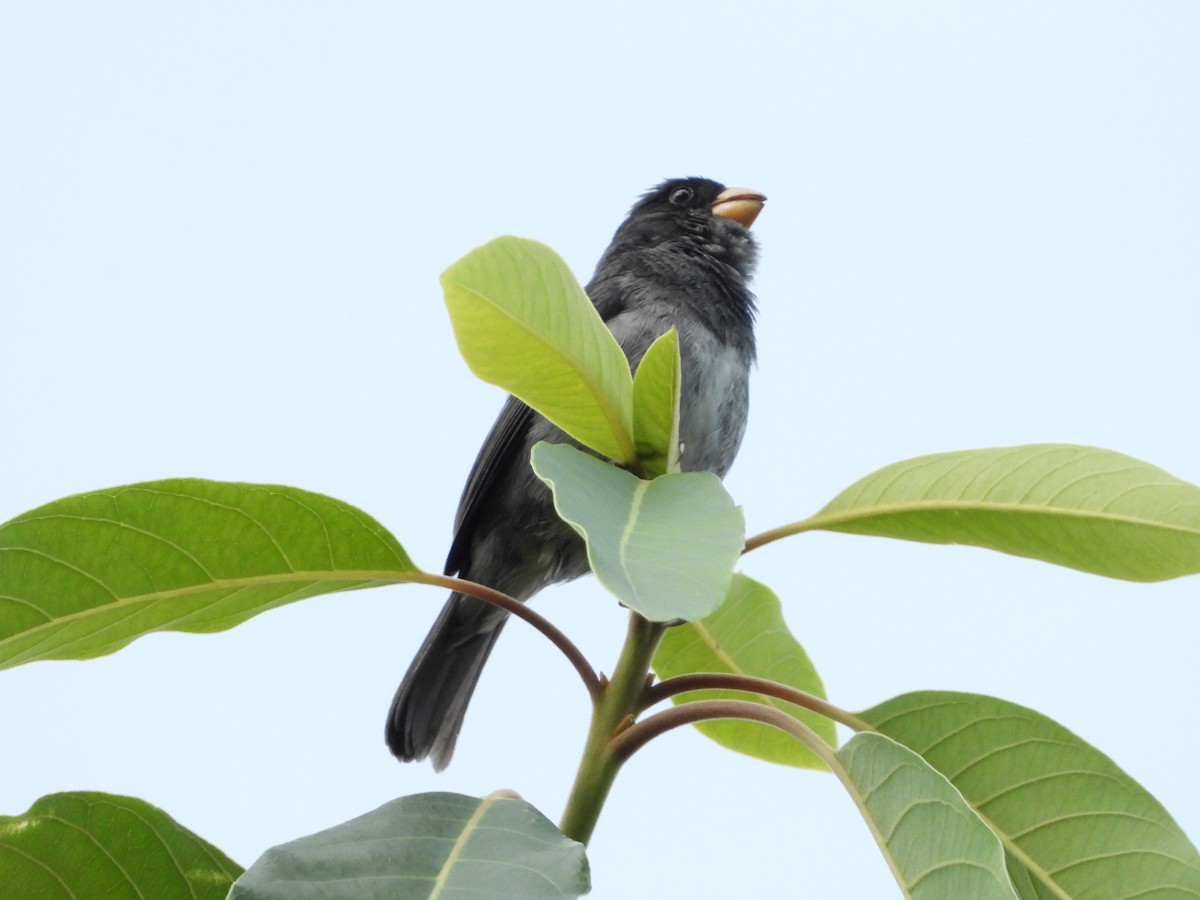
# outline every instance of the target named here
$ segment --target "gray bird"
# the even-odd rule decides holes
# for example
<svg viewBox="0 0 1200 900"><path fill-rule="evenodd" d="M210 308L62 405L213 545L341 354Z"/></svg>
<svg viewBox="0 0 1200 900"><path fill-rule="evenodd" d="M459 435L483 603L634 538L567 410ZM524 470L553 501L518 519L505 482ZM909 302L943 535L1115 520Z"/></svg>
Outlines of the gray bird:
<svg viewBox="0 0 1200 900"><path fill-rule="evenodd" d="M699 178L667 180L642 197L616 232L585 291L635 368L652 342L674 325L678 332L681 358L680 465L686 471L709 471L723 477L734 460L744 434L748 411L748 376L755 357L754 299L747 286L758 252L748 230L766 199L760 193ZM583 540L554 512L550 491L530 470L530 453L535 442L576 442L522 402L510 396L479 452L460 501L445 573L488 585L524 602L550 584L577 578L589 571ZM390 750L403 762L432 758L435 770L443 770L450 761L470 697L507 616L500 608L453 592L418 652L394 697L384 733Z"/></svg>

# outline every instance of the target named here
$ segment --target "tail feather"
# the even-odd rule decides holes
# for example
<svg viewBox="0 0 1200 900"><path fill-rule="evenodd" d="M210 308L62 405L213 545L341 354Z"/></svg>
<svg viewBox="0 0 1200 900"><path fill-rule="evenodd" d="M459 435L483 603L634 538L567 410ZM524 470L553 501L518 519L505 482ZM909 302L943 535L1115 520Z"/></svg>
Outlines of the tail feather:
<svg viewBox="0 0 1200 900"><path fill-rule="evenodd" d="M461 594L453 593L415 657L394 697L385 730L386 741L393 754L406 763L431 757L435 771L443 770L451 759L466 710L483 667L507 618L507 614L491 605Z"/></svg>

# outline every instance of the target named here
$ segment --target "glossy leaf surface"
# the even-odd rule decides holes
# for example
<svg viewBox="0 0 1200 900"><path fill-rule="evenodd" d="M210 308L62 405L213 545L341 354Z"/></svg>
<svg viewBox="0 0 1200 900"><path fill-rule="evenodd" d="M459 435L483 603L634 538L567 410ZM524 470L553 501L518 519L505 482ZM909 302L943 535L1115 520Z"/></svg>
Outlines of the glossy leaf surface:
<svg viewBox="0 0 1200 900"><path fill-rule="evenodd" d="M1157 581L1200 572L1200 489L1152 465L1112 451L1071 445L1044 444L938 454L897 463L871 474L841 493L814 517L794 530L822 529L927 542L968 544L1132 581Z"/></svg>
<svg viewBox="0 0 1200 900"><path fill-rule="evenodd" d="M40 659L89 658L112 652L138 637L157 630L211 632L226 629L264 611L316 594L408 580L418 571L395 539L369 515L338 500L290 487L173 478L86 493L49 503L0 525L0 668Z"/></svg>
<svg viewBox="0 0 1200 900"><path fill-rule="evenodd" d="M102 897L106 900L142 900L146 898L188 897L197 900L222 900L243 869L217 849L179 824L165 812L139 799L93 792L68 792L41 797L23 816L0 816L0 892L4 897L49 900L73 900Z"/></svg>
<svg viewBox="0 0 1200 900"><path fill-rule="evenodd" d="M872 726L921 755L951 781L1006 845L1009 871L1023 898L1200 896L1200 853L1158 802L1105 755L1057 723L1025 707L988 697L950 692L921 692L899 696L859 715Z"/></svg>
<svg viewBox="0 0 1200 900"><path fill-rule="evenodd" d="M435 900L439 898L527 898L531 900L555 900L578 897L589 890L589 873L583 845L564 837L550 821L517 796L502 792L480 799L457 794L437 792L404 797L336 827L270 849L248 869L230 894L231 900L322 900L335 896L344 900Z"/></svg>
<svg viewBox="0 0 1200 900"><path fill-rule="evenodd" d="M783 620L780 601L768 587L741 574L735 574L726 600L717 610L699 621L685 623L668 629L654 657L653 667L660 679L702 672L730 673L769 679L823 698L824 686L808 656ZM697 722L696 729L724 747L772 762L810 768L827 768L803 743L771 726L749 721L726 719ZM715 699L749 699L782 710L802 721L832 746L837 739L834 721L785 701L744 692L705 690L673 697L675 703Z"/></svg>

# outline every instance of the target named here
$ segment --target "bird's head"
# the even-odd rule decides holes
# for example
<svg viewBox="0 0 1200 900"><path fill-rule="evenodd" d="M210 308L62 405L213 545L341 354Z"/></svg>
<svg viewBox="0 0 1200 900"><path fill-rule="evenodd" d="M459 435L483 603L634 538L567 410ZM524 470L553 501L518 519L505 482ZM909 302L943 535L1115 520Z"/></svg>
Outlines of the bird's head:
<svg viewBox="0 0 1200 900"><path fill-rule="evenodd" d="M636 248L643 249L674 243L684 252L701 251L733 266L745 275L752 268L756 254L748 230L761 210L766 199L763 194L748 188L730 188L710 179L692 177L664 181L641 197L615 235L612 249Z"/></svg>

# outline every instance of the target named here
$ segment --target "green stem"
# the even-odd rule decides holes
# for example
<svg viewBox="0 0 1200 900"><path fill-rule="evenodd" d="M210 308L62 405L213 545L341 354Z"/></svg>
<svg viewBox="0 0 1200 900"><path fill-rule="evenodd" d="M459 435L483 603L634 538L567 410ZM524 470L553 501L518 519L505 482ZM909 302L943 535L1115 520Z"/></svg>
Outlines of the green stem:
<svg viewBox="0 0 1200 900"><path fill-rule="evenodd" d="M585 844L590 840L603 805L619 769L626 757L617 757L613 752L612 744L615 737L631 725L642 708L652 657L666 629L665 625L650 622L635 613L631 613L626 641L611 679L605 683L593 703L593 715L580 766L559 827L566 836Z"/></svg>
<svg viewBox="0 0 1200 900"><path fill-rule="evenodd" d="M808 519L775 528L751 537L747 539L742 554L748 553L764 545L789 536L819 529L821 525L819 516L813 516Z"/></svg>

